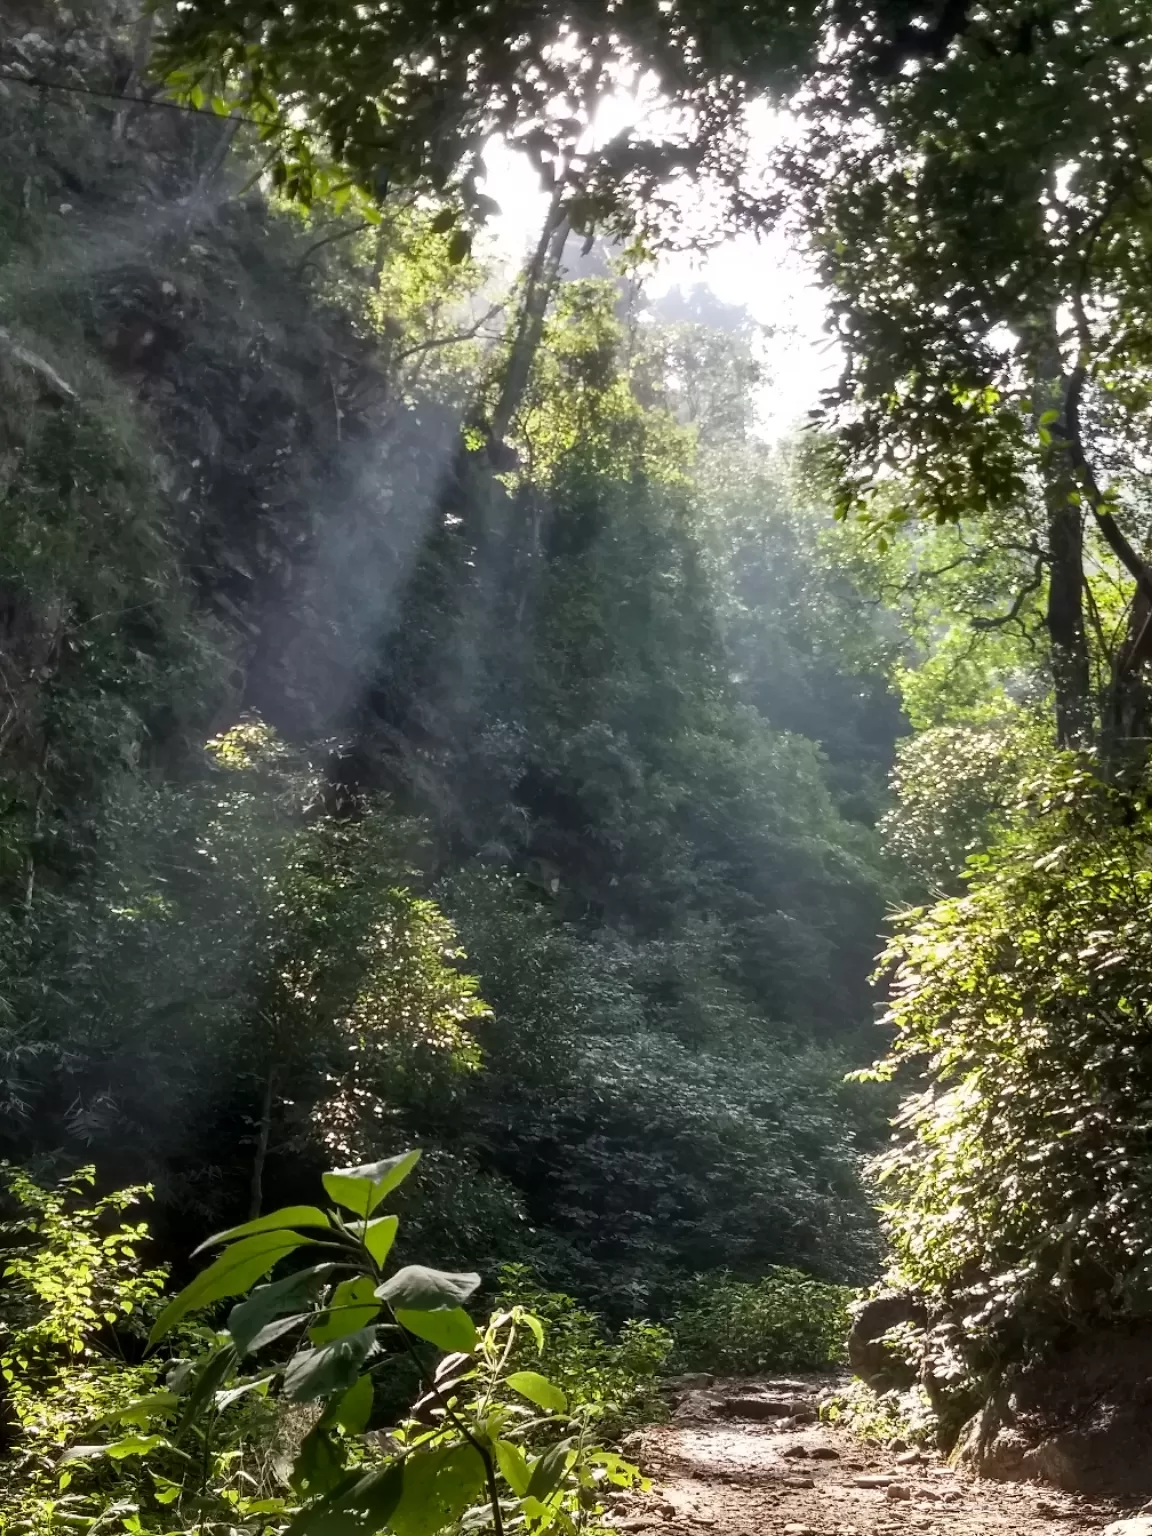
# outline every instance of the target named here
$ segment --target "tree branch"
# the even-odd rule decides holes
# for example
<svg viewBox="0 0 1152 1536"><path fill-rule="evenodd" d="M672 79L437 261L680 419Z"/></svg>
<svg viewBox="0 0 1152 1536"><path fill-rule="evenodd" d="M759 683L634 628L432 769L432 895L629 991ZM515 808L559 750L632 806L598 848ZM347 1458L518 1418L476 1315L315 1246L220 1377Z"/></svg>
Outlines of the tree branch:
<svg viewBox="0 0 1152 1536"><path fill-rule="evenodd" d="M1031 576L1018 591L1008 612L997 617L973 618L971 622L974 630L987 631L1004 628L1018 620L1027 598L1039 590L1043 581L1044 561L1038 558Z"/></svg>
<svg viewBox="0 0 1152 1536"><path fill-rule="evenodd" d="M404 349L396 354L396 361L400 362L416 354L428 351L439 347L457 344L475 338L486 324L504 309L504 305L499 303L493 305L474 325L461 331L442 337L433 338Z"/></svg>

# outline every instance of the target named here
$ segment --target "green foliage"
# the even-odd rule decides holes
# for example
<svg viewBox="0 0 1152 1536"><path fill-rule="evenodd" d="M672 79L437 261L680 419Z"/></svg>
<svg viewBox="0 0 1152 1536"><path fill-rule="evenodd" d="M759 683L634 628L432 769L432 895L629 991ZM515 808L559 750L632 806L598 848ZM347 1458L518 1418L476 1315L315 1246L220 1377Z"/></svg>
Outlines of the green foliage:
<svg viewBox="0 0 1152 1536"><path fill-rule="evenodd" d="M939 1323L924 1345L943 1379L979 1372L1070 1324L1145 1310L1148 1299L1148 1207L1144 1147L1149 1080L1144 1038L1151 959L1146 948L1148 822L1144 794L1107 786L1087 764L1065 758L1027 787L999 844L970 861L968 892L905 916L885 960L893 975L888 1022L895 1032L890 1053L877 1069L880 1076L915 1074L898 1118L896 1143L874 1165L884 1190L894 1275L927 1298Z"/></svg>
<svg viewBox="0 0 1152 1536"><path fill-rule="evenodd" d="M658 1420L665 1411L657 1389L657 1381L673 1352L674 1338L666 1328L644 1319L626 1319L613 1340L601 1317L581 1306L572 1296L542 1288L529 1266L508 1264L500 1269L501 1306L522 1305L538 1318L543 1329L550 1376L572 1404L584 1410L602 1434L613 1438L631 1426Z"/></svg>
<svg viewBox="0 0 1152 1536"><path fill-rule="evenodd" d="M921 732L901 745L891 783L896 802L880 822L886 848L916 892L927 894L955 888L968 859L982 852L1005 827L1022 780L1045 759L1045 744L1034 719L1019 716L981 726L942 726Z"/></svg>
<svg viewBox="0 0 1152 1536"><path fill-rule="evenodd" d="M837 1056L752 1036L743 999L724 970L723 935L702 926L671 939L627 942L609 932L592 946L576 927L542 911L527 891L473 876L442 893L474 962L484 974L495 1017L485 1031L486 1071L462 1084L467 1140L478 1139L509 1182L516 1180L529 1212L549 1212L548 1228L511 1234L515 1252L526 1254L552 1286L568 1286L619 1318L644 1310L664 1316L693 1276L723 1260L741 1273L755 1273L776 1262L801 1264L831 1278L848 1278L875 1265L869 1216L856 1173L857 1152L850 1119L857 1101L834 1083Z"/></svg>
<svg viewBox="0 0 1152 1536"><path fill-rule="evenodd" d="M668 1313L693 1275L719 1264L744 1277L784 1263L847 1281L875 1266L874 1226L857 1170L873 1128L857 1094L839 1086L871 1012L864 987L887 890L873 828L898 723L870 629L849 661L836 651L840 581L786 470L749 440L755 338L698 297L688 320L648 327L633 283L606 281L500 287L440 204L472 196L423 160L377 210L340 177L306 114L293 113L320 181L269 191L257 173L281 149L277 84L262 146L245 126L140 99L112 106L144 43L98 5L18 42L41 73L85 89L0 96L6 337L0 336L0 454L13 536L0 553L5 702L0 709L0 1142L12 1156L97 1161L109 1185L154 1179L159 1253L174 1261L203 1236L274 1205L305 1205L322 1164L376 1162L418 1140L428 1151L395 1200L404 1225L367 1229L373 1254L467 1271L515 1258L613 1318ZM543 304L508 428L493 442L484 409L503 397L530 296ZM600 167L638 189L653 173L620 139ZM278 1249L257 1230L238 1240L257 1267ZM464 1337L451 1307L423 1343ZM0 40L8 73L32 66Z"/></svg>
<svg viewBox="0 0 1152 1536"><path fill-rule="evenodd" d="M97 1391L79 1361L97 1327L156 1302L158 1276L134 1272L141 1229L118 1231L93 1246L87 1232L104 1209L121 1210L135 1192L110 1197L97 1209L66 1216L61 1200L15 1174L12 1188L36 1214L38 1250L9 1264L8 1275L50 1309L30 1327L16 1331L3 1361L24 1433L34 1438L48 1425L55 1450L64 1444L58 1498L25 1499L27 1531L130 1514L130 1532L203 1532L257 1519L262 1529L295 1533L358 1529L368 1520L401 1536L431 1536L460 1522L575 1532L596 1524L605 1491L637 1483L637 1470L596 1443L597 1392L578 1402L536 1369L518 1368L546 1346L543 1323L518 1303L501 1308L479 1332L462 1307L479 1285L479 1276L407 1265L384 1276L385 1245L371 1234L396 1218L371 1215L416 1165L414 1151L366 1166L334 1170L323 1177L333 1208L288 1207L209 1240L219 1256L161 1309L148 1334L152 1346L168 1341L187 1317L236 1296L222 1328L200 1328L191 1357L134 1368L120 1364ZM373 1420L377 1384L400 1361L416 1364L424 1394L388 1440L364 1434ZM49 1393L38 1421L19 1411L30 1393L45 1385L45 1345L70 1352L66 1363L49 1367ZM261 1284L286 1253L306 1248L305 1267ZM80 1288L80 1303L60 1308L61 1284ZM78 1241L79 1254L61 1255L60 1236ZM78 1445L75 1434L103 1429L106 1437ZM60 1387L78 1391L64 1408Z"/></svg>
<svg viewBox="0 0 1152 1536"><path fill-rule="evenodd" d="M122 1221L123 1213L151 1192L145 1189L127 1189L83 1203L95 1177L92 1169L83 1169L52 1187L42 1186L21 1170L3 1164L4 1202L15 1214L3 1224L4 1249L0 1255L0 1398L14 1441L0 1464L0 1498L15 1529L48 1527L59 1488L53 1475L60 1451L84 1429L156 1387L159 1372L152 1363L139 1363L146 1322L165 1283L165 1270L142 1268L140 1247L147 1237L147 1225Z"/></svg>
<svg viewBox="0 0 1152 1536"><path fill-rule="evenodd" d="M557 9L527 16L515 5L500 4L480 18L468 4L445 4L434 16L415 4L397 5L385 26L368 22L349 5L305 5L268 30L257 5L215 3L170 17L162 57L168 83L195 104L239 112L255 123L275 154L272 177L287 195L306 201L346 191L349 180L377 197L389 188L437 193L475 220L493 207L477 186L482 146L498 132L568 192L572 222L582 233L599 221L618 221L622 205L654 224L676 213L667 182L707 170L729 175L741 147L739 68L747 68L759 90L793 78L816 32L810 20L784 8L767 18L722 0L703 22L689 6L654 12L645 2L606 7L601 0L576 0ZM581 141L581 131L613 76L606 66L610 58L619 70L648 72L676 112L677 128L662 124L615 137L594 156Z"/></svg>
<svg viewBox="0 0 1152 1536"><path fill-rule="evenodd" d="M705 1370L721 1374L752 1375L768 1370L819 1370L842 1364L849 1320L848 1307L854 1293L846 1287L828 1284L795 1269L776 1267L754 1282L743 1282L724 1274L703 1280L672 1320L677 1365L686 1370Z"/></svg>
<svg viewBox="0 0 1152 1536"><path fill-rule="evenodd" d="M936 1446L938 1438L938 1424L936 1416L922 1388L917 1386L905 1392L890 1391L879 1394L859 1379L854 1378L822 1399L819 1407L820 1421L845 1428L857 1438L890 1446Z"/></svg>

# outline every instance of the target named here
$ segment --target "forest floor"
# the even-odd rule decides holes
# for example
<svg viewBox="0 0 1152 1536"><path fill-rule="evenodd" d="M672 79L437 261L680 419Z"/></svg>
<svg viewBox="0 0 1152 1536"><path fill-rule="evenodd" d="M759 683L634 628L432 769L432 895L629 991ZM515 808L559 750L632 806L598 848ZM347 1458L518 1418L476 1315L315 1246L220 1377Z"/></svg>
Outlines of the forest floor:
<svg viewBox="0 0 1152 1536"><path fill-rule="evenodd" d="M894 1536L898 1533L957 1533L961 1536L998 1536L1019 1533L1071 1536L1080 1531L1095 1531L1135 1511L1035 1484L1007 1484L978 1479L951 1468L934 1453L897 1452L855 1439L845 1430L814 1422L817 1395L830 1382L823 1380L715 1383L706 1390L688 1391L678 1404L672 1422L639 1431L625 1446L651 1480L651 1491L623 1499L613 1523L624 1533L647 1532L661 1536Z"/></svg>

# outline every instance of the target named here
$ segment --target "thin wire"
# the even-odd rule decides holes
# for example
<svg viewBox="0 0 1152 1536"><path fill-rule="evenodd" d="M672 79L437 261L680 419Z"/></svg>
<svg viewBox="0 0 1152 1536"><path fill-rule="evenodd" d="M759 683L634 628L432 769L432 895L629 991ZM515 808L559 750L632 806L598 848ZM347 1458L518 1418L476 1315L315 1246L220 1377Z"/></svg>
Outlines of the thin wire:
<svg viewBox="0 0 1152 1536"><path fill-rule="evenodd" d="M143 107L164 109L187 114L203 116L220 121L236 121L259 126L256 119L233 113L222 115L211 110L158 98L132 96L87 86L73 85L49 81L36 76L23 75L0 67L0 80L9 81L34 89L52 90L121 102Z"/></svg>

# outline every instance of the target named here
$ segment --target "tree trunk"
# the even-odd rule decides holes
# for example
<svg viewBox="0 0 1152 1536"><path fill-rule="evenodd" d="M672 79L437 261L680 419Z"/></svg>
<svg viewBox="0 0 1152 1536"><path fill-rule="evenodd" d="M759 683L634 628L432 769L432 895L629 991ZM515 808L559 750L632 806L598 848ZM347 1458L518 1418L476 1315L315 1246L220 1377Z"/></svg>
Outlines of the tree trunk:
<svg viewBox="0 0 1152 1536"><path fill-rule="evenodd" d="M1074 749L1089 745L1092 734L1091 683L1085 614L1084 531L1074 460L1070 446L1057 426L1043 451L1042 468L1046 515L1049 574L1046 622L1051 648L1051 666L1054 694L1056 741L1059 748ZM1054 320L1050 320L1035 345L1034 417L1039 428L1046 413L1057 412L1063 421L1069 385L1062 363Z"/></svg>
<svg viewBox="0 0 1152 1536"><path fill-rule="evenodd" d="M275 1064L270 1064L265 1081L250 1186L249 1219L254 1219L260 1215L263 1198L263 1175L269 1146L276 1070Z"/></svg>
<svg viewBox="0 0 1152 1536"><path fill-rule="evenodd" d="M490 437L494 443L501 443L506 438L523 398L543 332L547 309L558 277L561 258L570 227L559 186L552 198L539 241L525 274L525 289L512 345L497 401L490 423Z"/></svg>

